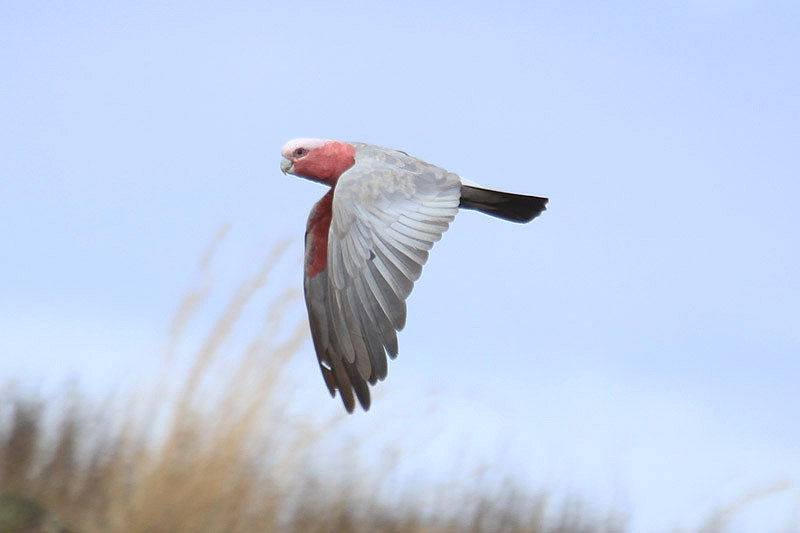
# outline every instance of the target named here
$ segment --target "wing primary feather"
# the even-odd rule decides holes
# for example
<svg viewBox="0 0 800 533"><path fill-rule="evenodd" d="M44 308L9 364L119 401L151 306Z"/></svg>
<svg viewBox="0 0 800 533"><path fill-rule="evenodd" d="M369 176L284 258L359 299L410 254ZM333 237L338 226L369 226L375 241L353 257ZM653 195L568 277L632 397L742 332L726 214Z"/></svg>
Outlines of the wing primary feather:
<svg viewBox="0 0 800 533"><path fill-rule="evenodd" d="M379 290L371 269L367 267L363 274L363 278L366 285L363 289L365 293L365 298L372 302L372 309L374 309L374 316L381 316L382 330L382 334L384 338L384 343L391 358L395 358L398 353L398 346L396 333L392 316L389 310L387 311L390 307ZM367 289L375 300L370 299L366 294Z"/></svg>
<svg viewBox="0 0 800 533"><path fill-rule="evenodd" d="M335 305L331 305L330 314L332 317L332 322L334 334L332 338L335 339L339 349L337 350L342 356L344 361L351 362L355 360L355 348L352 343L345 317L345 311L341 304L338 300Z"/></svg>
<svg viewBox="0 0 800 533"><path fill-rule="evenodd" d="M391 262L400 269L403 275L412 282L420 278L422 269L422 265L411 259L401 252L398 254L396 249L392 249L382 238L378 237L375 241L376 248Z"/></svg>
<svg viewBox="0 0 800 533"><path fill-rule="evenodd" d="M336 391L339 387L339 386L332 368L328 368L323 365L321 360L320 363L320 368L326 385L332 398L335 397Z"/></svg>
<svg viewBox="0 0 800 533"><path fill-rule="evenodd" d="M376 266L374 260L367 263L370 270L370 276L366 278L374 295L375 295L384 311L390 319L394 329L398 331L402 330L405 324L406 309L404 300L399 298L395 292L393 291Z"/></svg>
<svg viewBox="0 0 800 533"><path fill-rule="evenodd" d="M335 332L329 323L329 318L335 320L335 316L329 312L328 291L328 276L323 273L305 280L304 289L313 342L324 381L332 397L338 390L346 410L351 413L356 407L350 380L345 370L342 356L341 345L337 340Z"/></svg>
<svg viewBox="0 0 800 533"><path fill-rule="evenodd" d="M355 360L350 362L355 365L362 379L367 380L372 373L371 359L372 359L367 339L368 332L363 323L357 304L354 300L354 289L351 285L341 296L344 300L345 314L351 341L355 349Z"/></svg>
<svg viewBox="0 0 800 533"><path fill-rule="evenodd" d="M355 402L353 394L353 389L349 375L349 374L345 367L345 362L339 356L332 358L334 362L333 369L338 385L340 395L346 410L350 413L354 412Z"/></svg>
<svg viewBox="0 0 800 533"><path fill-rule="evenodd" d="M400 253L418 265L424 265L428 259L429 251L411 248L400 242L391 240L389 236L379 235L375 239L381 239L385 245Z"/></svg>
<svg viewBox="0 0 800 533"><path fill-rule="evenodd" d="M374 300L367 297L364 279L354 280L354 286L358 299L363 307L364 312L359 314L362 318L362 326L365 332L372 365L372 373L370 377L370 383L374 384L379 379L385 379L388 370L385 349L387 330L394 334L388 319Z"/></svg>
<svg viewBox="0 0 800 533"><path fill-rule="evenodd" d="M350 382L358 400L362 407L365 411L369 410L371 403L369 388L366 381L359 376L356 368L352 365L346 365L346 371L350 379ZM350 398L352 403L352 391L350 391ZM354 408L354 404L349 410L350 413Z"/></svg>
<svg viewBox="0 0 800 533"><path fill-rule="evenodd" d="M376 250L376 256L372 259L371 263L375 265L392 288L392 291L400 298L404 300L410 293L413 287L413 283L401 273L399 269L384 256L380 250Z"/></svg>
<svg viewBox="0 0 800 533"><path fill-rule="evenodd" d="M415 238L399 230L395 227L396 223L393 224L381 229L384 232L394 240L403 244L411 248L428 251L432 248L433 243Z"/></svg>

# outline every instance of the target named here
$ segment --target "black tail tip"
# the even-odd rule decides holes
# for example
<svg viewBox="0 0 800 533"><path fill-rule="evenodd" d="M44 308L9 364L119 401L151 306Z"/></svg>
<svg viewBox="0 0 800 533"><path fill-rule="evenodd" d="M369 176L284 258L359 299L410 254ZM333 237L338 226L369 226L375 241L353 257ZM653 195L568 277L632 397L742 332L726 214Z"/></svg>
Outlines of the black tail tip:
<svg viewBox="0 0 800 533"><path fill-rule="evenodd" d="M545 211L549 199L541 197L502 192L462 185L460 207L477 210L489 215L513 222L526 223L531 221Z"/></svg>

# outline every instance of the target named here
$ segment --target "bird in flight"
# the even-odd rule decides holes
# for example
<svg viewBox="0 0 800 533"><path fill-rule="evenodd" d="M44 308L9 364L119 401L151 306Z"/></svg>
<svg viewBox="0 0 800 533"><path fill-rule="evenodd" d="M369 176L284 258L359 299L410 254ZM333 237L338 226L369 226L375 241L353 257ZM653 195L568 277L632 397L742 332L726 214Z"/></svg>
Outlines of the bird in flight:
<svg viewBox="0 0 800 533"><path fill-rule="evenodd" d="M393 359L398 355L397 333L405 326L406 301L434 243L439 240L460 208L471 209L510 221L522 223L531 221L545 210L548 199L484 189L446 170L399 151L369 144L318 139L296 139L284 144L280 167L283 172L328 185L331 189L311 208L305 235L304 290L313 342L325 383L332 397L338 391L347 411L353 413L356 398L365 411L370 407L370 387L387 376L387 355Z"/></svg>

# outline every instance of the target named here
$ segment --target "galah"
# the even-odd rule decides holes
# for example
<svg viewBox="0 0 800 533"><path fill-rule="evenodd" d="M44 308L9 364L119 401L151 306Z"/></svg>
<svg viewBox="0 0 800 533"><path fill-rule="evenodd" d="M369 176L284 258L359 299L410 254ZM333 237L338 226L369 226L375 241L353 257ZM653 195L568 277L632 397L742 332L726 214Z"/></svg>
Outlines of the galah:
<svg viewBox="0 0 800 533"><path fill-rule="evenodd" d="M324 381L332 397L338 391L347 411L353 413L356 397L364 410L370 407L370 387L387 376L387 355L393 359L398 355L397 332L404 328L406 317L406 301L434 243L439 240L460 208L472 209L513 222L529 222L545 210L548 199L484 189L446 170L399 151L369 144L318 139L296 139L284 144L280 168L284 172L325 184L331 188L310 210L305 236L304 290L313 342Z"/></svg>

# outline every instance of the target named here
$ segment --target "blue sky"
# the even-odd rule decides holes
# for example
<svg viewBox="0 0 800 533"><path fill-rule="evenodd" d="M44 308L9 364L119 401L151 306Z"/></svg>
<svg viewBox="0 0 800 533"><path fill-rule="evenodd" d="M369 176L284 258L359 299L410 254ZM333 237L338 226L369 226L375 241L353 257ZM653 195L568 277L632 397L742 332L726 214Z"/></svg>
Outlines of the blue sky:
<svg viewBox="0 0 800 533"><path fill-rule="evenodd" d="M638 530L696 525L711 509L754 489L786 481L789 488L752 506L736 523L742 532L780 525L800 508L800 256L797 203L800 193L800 74L797 63L799 9L793 2L671 1L660 2L355 3L92 3L6 2L0 9L0 267L0 375L51 383L75 374L94 387L114 386L121 373L140 368L161 340L170 313L190 282L198 256L221 223L233 228L214 266L224 287L252 271L280 238L295 240L273 283L301 288L302 233L309 208L325 189L279 173L279 150L287 139L310 136L363 141L402 149L486 186L551 197L549 211L527 227L463 212L435 249L409 301L409 322L400 337L400 351L370 415L353 417L353 431L372 434L375 419L392 420L382 438L407 445L414 468L463 460L514 472L525 484L571 489L628 509ZM296 365L309 382L302 401L340 408L324 391L309 342Z"/></svg>

